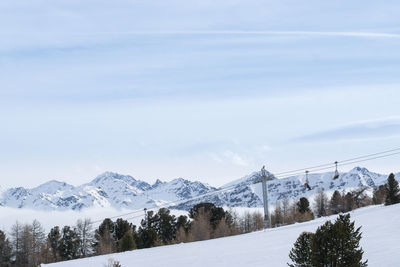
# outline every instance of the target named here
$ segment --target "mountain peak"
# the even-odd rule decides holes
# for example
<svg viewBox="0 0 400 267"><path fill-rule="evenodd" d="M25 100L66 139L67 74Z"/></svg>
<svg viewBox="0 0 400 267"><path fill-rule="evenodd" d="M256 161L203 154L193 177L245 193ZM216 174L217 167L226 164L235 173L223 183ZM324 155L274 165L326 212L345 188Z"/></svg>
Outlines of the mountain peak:
<svg viewBox="0 0 400 267"><path fill-rule="evenodd" d="M70 185L65 182L63 182L56 180L51 180L49 181L44 183L32 189L32 191L36 192L40 192L52 194L56 192L58 190L69 190L74 188L74 186Z"/></svg>
<svg viewBox="0 0 400 267"><path fill-rule="evenodd" d="M114 172L107 171L97 176L97 177L91 182L95 184L109 180L120 180L130 183L136 182L136 178L135 180L132 176L119 174Z"/></svg>
<svg viewBox="0 0 400 267"><path fill-rule="evenodd" d="M351 173L362 173L364 174L369 172L370 171L366 168L364 167L360 167L358 166L354 168L349 171Z"/></svg>
<svg viewBox="0 0 400 267"><path fill-rule="evenodd" d="M160 185L166 183L164 182L163 182L159 179L155 180L157 181L150 187L154 188L158 187Z"/></svg>

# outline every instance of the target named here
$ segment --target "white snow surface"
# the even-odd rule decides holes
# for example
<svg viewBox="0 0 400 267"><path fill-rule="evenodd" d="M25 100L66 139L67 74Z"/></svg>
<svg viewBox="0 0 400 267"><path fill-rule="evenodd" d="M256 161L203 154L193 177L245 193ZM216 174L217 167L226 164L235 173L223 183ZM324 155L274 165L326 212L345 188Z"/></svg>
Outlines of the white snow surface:
<svg viewBox="0 0 400 267"><path fill-rule="evenodd" d="M337 216L331 216L307 222L241 235L205 241L173 245L100 256L45 265L42 266L65 267L71 267L78 266L82 267L97 266L103 266L111 258L120 262L123 267L137 266L156 267L170 267L189 266L194 267L215 266L222 267L245 266L259 267L272 266L286 266L290 260L288 254L299 234L305 231L314 231L327 220L334 220ZM362 235L361 246L364 251L364 260L368 259L368 266L399 266L398 253L400 249L400 204L391 206L372 206L356 210L351 213L351 220L355 220L357 227L361 225Z"/></svg>

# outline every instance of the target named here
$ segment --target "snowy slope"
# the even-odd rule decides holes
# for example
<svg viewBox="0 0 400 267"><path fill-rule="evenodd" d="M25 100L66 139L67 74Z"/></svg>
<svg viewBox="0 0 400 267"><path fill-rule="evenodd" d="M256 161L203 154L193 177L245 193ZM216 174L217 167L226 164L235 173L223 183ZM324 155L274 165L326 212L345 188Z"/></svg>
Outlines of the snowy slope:
<svg viewBox="0 0 400 267"><path fill-rule="evenodd" d="M5 190L0 196L0 205L15 208L26 208L44 210L81 210L85 208L107 207L121 209L140 209L146 207L152 207L164 205L171 202L176 204L168 204L171 208L188 210L196 203L207 201L221 206L244 207L262 207L262 197L261 184L252 184L261 176L258 171L225 185L220 188L229 190L203 196L202 195L216 191L216 188L200 182L194 182L180 178L167 182L157 181L152 185L129 176L108 172L100 175L89 183L75 187L71 185L53 180L32 189L26 189L21 187ZM275 179L268 182L268 188L270 204L273 205L284 198L297 199L302 196L311 197L321 188L329 193L335 190L349 190L360 187L368 187L372 192L372 187L386 183L387 176L369 171L364 168L357 167L346 173L341 173L340 178L332 181L333 172L308 175L312 191L307 191L303 186L305 179L304 175L290 177L282 179ZM193 200L188 200L198 196L202 196ZM399 180L400 174L395 177Z"/></svg>
<svg viewBox="0 0 400 267"><path fill-rule="evenodd" d="M70 267L103 266L110 257L121 262L122 267L137 266L157 267L161 266L170 267L189 266L193 267L216 266L220 267L245 266L259 267L272 266L285 266L289 260L288 253L300 233L304 231L314 231L327 220L334 220L336 216L330 216L303 223L242 235L205 241L174 245L101 256L46 265L43 266ZM398 252L400 251L400 230L399 226L400 216L400 204L391 206L372 206L356 210L351 213L351 219L356 221L356 226L362 226L362 236L361 245L364 250L364 259L368 259L369 266L399 266Z"/></svg>

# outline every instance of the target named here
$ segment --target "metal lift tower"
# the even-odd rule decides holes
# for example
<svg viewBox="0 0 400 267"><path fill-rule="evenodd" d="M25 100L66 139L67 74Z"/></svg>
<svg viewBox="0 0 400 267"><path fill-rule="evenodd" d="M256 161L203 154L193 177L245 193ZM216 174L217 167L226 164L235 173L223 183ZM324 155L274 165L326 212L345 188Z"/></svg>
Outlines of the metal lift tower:
<svg viewBox="0 0 400 267"><path fill-rule="evenodd" d="M263 166L261 170L261 177L255 181L253 182L256 183L262 183L263 198L264 210L264 228L270 228L271 226L270 218L269 214L268 203L268 188L267 181L272 180L273 180L273 176L266 173L265 166Z"/></svg>

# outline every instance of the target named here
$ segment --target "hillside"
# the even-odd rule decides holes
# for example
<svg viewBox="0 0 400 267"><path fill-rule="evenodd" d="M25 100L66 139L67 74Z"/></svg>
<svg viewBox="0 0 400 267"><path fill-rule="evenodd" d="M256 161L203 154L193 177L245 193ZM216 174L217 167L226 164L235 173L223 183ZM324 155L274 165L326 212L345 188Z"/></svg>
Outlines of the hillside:
<svg viewBox="0 0 400 267"><path fill-rule="evenodd" d="M133 266L141 266L156 267L163 266L167 267L186 266L198 267L211 266L226 267L237 266L285 266L289 260L288 254L294 242L300 233L304 231L313 231L327 220L335 220L335 215L302 223L236 236L205 241L174 245L101 256L46 265L46 267L101 266L110 258L120 261L122 267ZM356 210L351 213L352 220L356 221L356 226L362 226L362 236L361 245L365 252L364 259L368 259L369 266L399 266L397 254L400 249L400 230L399 226L400 216L400 204L391 206L372 206Z"/></svg>

